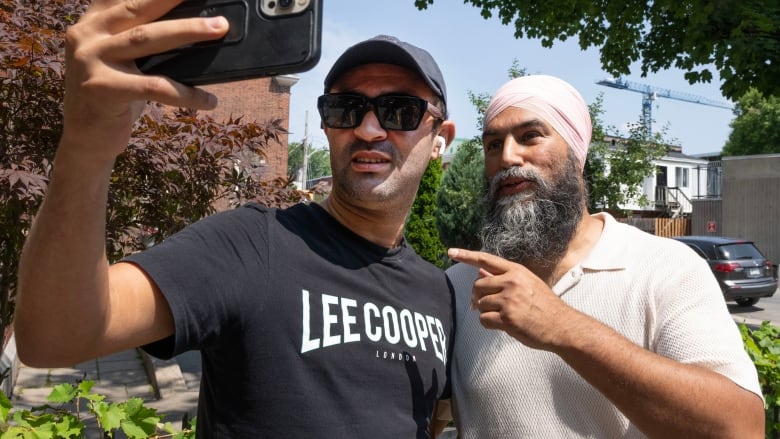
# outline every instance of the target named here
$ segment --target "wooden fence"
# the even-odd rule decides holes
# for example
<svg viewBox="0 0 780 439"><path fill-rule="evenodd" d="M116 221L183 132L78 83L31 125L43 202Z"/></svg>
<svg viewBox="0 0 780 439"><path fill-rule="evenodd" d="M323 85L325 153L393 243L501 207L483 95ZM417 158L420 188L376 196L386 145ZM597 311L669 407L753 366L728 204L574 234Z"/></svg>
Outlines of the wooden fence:
<svg viewBox="0 0 780 439"><path fill-rule="evenodd" d="M669 237L690 235L691 231L691 221L687 218L620 218L618 221L632 225L648 233L654 234L658 236Z"/></svg>
<svg viewBox="0 0 780 439"><path fill-rule="evenodd" d="M681 236L690 235L691 229L691 221L687 218L655 218L655 234L659 236L668 237Z"/></svg>

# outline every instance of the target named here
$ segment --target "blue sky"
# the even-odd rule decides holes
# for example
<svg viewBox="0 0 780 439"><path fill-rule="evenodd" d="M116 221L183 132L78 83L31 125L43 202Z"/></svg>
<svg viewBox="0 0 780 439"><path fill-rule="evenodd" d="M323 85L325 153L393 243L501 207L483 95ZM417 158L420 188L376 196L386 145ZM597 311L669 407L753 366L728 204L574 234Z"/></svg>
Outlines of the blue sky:
<svg viewBox="0 0 780 439"><path fill-rule="evenodd" d="M514 27L504 26L495 18L488 20L482 19L478 9L459 0L438 0L425 11L417 11L412 0L362 0L358 1L324 0L322 54L319 64L312 70L299 74L299 82L291 88L290 121L290 141L301 141L308 131L309 142L316 148L326 147L327 141L321 129L315 103L316 97L322 93L324 77L336 58L350 45L379 34L390 34L426 49L436 58L444 75L448 92L448 109L457 126L457 137L471 137L479 134L476 125L476 112L467 97L467 91L491 94L509 78L507 73L514 59L531 74L547 74L557 76L569 82L580 91L587 103L593 102L599 93L603 93L604 110L603 123L619 130L640 119L642 93L599 86L595 82L610 76L601 70L598 49L581 51L575 39L562 43L556 42L551 49L543 48L539 40L514 39ZM730 110L666 98L657 98L653 107L654 131L667 126L666 138L682 146L684 154L694 155L720 151L730 132L729 125L734 117ZM722 101L718 78L709 84L688 84L680 70L667 70L641 78L639 63L635 63L627 80Z"/></svg>

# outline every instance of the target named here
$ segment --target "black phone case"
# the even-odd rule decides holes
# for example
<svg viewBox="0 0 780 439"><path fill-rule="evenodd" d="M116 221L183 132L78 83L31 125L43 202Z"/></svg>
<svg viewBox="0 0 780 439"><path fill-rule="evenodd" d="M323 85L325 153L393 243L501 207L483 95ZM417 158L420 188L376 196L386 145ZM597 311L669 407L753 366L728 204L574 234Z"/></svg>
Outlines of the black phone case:
<svg viewBox="0 0 780 439"><path fill-rule="evenodd" d="M225 16L231 25L227 35L219 40L205 42L136 60L137 67L144 73L164 75L188 85L200 85L269 76L302 72L311 69L319 61L321 50L322 0L313 0L307 9L295 15L267 16L261 11L260 2L265 0L192 0L183 2L160 20L201 16Z"/></svg>

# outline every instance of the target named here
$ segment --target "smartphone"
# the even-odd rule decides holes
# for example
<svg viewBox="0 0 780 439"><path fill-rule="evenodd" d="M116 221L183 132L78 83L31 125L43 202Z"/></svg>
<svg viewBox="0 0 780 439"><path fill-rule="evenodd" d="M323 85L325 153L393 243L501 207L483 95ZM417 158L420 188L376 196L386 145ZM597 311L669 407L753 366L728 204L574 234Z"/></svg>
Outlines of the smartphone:
<svg viewBox="0 0 780 439"><path fill-rule="evenodd" d="M229 21L230 29L224 37L218 40L199 43L135 60L137 65L143 73L164 75L187 85L202 85L254 78L303 72L314 67L319 60L321 52L322 14L322 0L186 0L167 14L160 20L196 17L223 16Z"/></svg>

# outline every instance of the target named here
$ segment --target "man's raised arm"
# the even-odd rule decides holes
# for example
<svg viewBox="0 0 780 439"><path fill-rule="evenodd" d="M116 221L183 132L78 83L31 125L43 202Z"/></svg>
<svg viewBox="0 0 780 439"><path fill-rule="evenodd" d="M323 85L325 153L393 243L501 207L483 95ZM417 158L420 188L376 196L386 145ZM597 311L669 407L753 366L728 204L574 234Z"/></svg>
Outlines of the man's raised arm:
<svg viewBox="0 0 780 439"><path fill-rule="evenodd" d="M142 75L135 66L134 59L200 41L219 38L228 30L224 18L196 19L154 22L181 0L142 0L136 1L96 0L80 20L66 34L66 71L63 133L56 154L49 188L28 237L21 257L14 326L18 352L22 362L37 367L69 366L84 360L147 343L171 335L173 328L170 312L164 299L144 273L132 264L122 263L109 267L105 250L105 219L109 179L116 158L127 146L133 125L149 100L180 107L210 109L216 105L215 97L201 90L185 86L166 78Z"/></svg>

